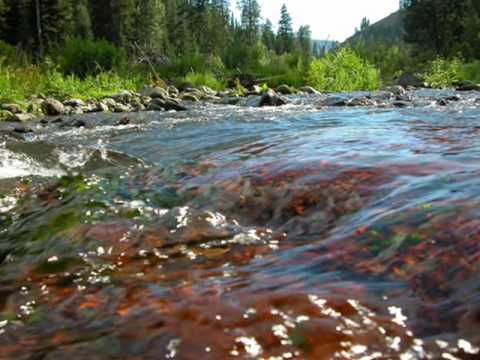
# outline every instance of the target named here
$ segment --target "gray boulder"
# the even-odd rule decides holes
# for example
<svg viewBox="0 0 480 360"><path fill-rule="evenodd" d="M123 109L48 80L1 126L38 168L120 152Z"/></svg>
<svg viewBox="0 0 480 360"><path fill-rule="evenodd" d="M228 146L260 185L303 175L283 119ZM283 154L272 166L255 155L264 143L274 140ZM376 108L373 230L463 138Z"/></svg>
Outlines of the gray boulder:
<svg viewBox="0 0 480 360"><path fill-rule="evenodd" d="M65 112L65 108L63 104L59 101L51 98L47 98L49 99L44 100L41 105L41 108L44 114L50 116L55 116L63 114Z"/></svg>

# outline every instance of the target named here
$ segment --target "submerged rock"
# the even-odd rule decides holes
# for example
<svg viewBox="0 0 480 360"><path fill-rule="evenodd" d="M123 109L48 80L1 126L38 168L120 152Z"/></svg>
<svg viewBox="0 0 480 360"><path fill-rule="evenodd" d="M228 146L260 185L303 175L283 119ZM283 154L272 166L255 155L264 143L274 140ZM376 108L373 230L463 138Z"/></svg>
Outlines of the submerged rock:
<svg viewBox="0 0 480 360"><path fill-rule="evenodd" d="M264 93L261 98L258 106L260 107L273 106L282 106L288 104L288 101L284 98L276 93L274 90L271 89Z"/></svg>
<svg viewBox="0 0 480 360"><path fill-rule="evenodd" d="M63 114L65 112L65 108L63 104L59 101L52 98L48 98L42 102L41 107L44 114L50 116L54 116Z"/></svg>

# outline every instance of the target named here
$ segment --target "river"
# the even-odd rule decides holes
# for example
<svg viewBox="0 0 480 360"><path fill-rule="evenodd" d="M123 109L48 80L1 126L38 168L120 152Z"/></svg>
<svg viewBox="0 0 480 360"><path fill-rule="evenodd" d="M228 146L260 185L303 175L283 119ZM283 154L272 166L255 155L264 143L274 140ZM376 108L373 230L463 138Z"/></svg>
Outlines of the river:
<svg viewBox="0 0 480 360"><path fill-rule="evenodd" d="M12 124L0 124L0 358L5 359L244 359L477 359L480 351L480 94L424 90L410 93L412 106L318 107L318 96L292 97L290 105L276 108L198 104L185 112L154 112L84 115L29 124L32 130Z"/></svg>

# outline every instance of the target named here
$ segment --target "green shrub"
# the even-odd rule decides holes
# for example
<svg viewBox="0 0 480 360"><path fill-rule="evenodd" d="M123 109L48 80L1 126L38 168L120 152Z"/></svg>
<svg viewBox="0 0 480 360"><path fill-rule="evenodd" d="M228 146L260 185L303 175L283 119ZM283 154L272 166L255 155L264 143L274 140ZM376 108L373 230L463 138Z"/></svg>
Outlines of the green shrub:
<svg viewBox="0 0 480 360"><path fill-rule="evenodd" d="M126 63L126 55L125 51L104 40L98 41L83 39L71 39L64 47L59 50L57 57L61 69L65 74L74 75L84 78L88 75L94 75L102 72L114 70L119 68Z"/></svg>
<svg viewBox="0 0 480 360"><path fill-rule="evenodd" d="M425 75L426 80L432 87L437 88L445 88L450 86L454 83L462 79L462 61L458 58L454 58L450 60L438 58L430 63L429 69Z"/></svg>
<svg viewBox="0 0 480 360"><path fill-rule="evenodd" d="M217 79L213 73L207 72L203 73L191 72L185 76L184 82L191 84L196 87L201 86L207 86L214 90L219 91L224 90L226 86L224 82Z"/></svg>
<svg viewBox="0 0 480 360"><path fill-rule="evenodd" d="M27 62L27 58L26 54L20 51L14 47L0 40L0 64L7 65L20 65Z"/></svg>
<svg viewBox="0 0 480 360"><path fill-rule="evenodd" d="M341 91L374 90L380 88L380 75L377 69L361 58L353 51L347 48L343 48L338 53L329 53L323 58L312 62L308 75L308 82L321 91L332 91L336 92Z"/></svg>
<svg viewBox="0 0 480 360"><path fill-rule="evenodd" d="M462 79L469 80L478 83L480 83L480 61L477 60L477 61L463 65L461 71L461 75Z"/></svg>

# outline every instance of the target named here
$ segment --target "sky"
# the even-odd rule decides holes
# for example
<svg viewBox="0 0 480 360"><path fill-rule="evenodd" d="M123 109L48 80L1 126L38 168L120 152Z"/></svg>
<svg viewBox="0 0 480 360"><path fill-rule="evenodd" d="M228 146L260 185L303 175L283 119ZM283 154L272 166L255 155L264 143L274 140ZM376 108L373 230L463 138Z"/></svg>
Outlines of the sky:
<svg viewBox="0 0 480 360"><path fill-rule="evenodd" d="M354 33L355 27L359 27L363 17L367 17L373 23L387 16L399 8L399 0L259 0L262 7L262 16L271 20L274 25L278 24L281 6L285 3L293 19L295 31L301 24L310 25L312 32L312 38L320 40L332 40L343 41Z"/></svg>

